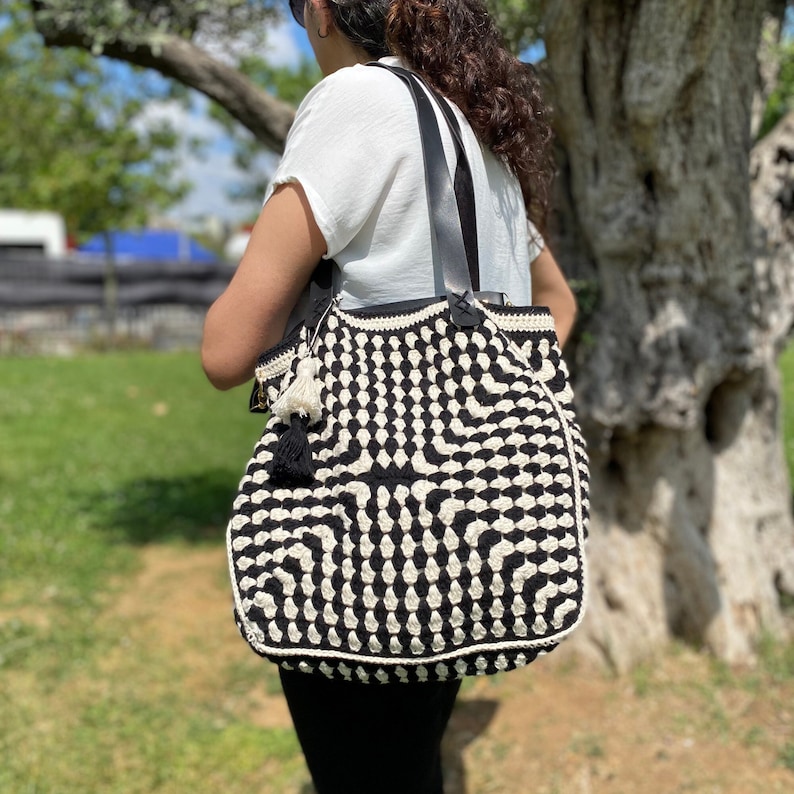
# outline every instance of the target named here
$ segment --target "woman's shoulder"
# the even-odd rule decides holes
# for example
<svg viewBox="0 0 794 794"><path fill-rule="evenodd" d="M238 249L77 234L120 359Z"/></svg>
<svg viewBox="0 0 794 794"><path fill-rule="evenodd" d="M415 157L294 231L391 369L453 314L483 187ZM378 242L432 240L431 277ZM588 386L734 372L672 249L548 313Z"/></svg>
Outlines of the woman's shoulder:
<svg viewBox="0 0 794 794"><path fill-rule="evenodd" d="M306 95L298 110L299 115L308 111L323 111L338 114L344 114L352 112L365 112L369 117L382 118L384 113L388 114L385 119L404 108L413 111L410 93L400 80L386 69L370 65L357 64L353 66L342 68L324 78Z"/></svg>

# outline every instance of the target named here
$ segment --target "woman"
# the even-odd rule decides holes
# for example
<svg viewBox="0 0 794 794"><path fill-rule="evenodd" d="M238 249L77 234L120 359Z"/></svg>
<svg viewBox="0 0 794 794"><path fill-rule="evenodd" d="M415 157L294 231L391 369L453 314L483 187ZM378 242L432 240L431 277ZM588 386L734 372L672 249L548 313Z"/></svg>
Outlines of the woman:
<svg viewBox="0 0 794 794"><path fill-rule="evenodd" d="M258 354L279 341L318 261L325 256L338 264L335 287L344 309L439 295L433 268L425 178L415 106L404 84L386 70L364 66L375 58L415 70L450 101L460 123L473 178L482 289L504 292L515 305L544 304L551 309L561 344L567 340L575 317L575 300L553 258L534 230L544 224L552 170L549 152L550 135L534 73L505 51L481 0L304 0L291 0L292 12L306 31L325 79L308 94L298 111L283 156L235 277L208 313L201 355L205 372L215 387L226 389L250 380ZM318 794L441 794L440 744L460 682L367 685L282 670L282 684ZM454 172L455 154L449 131L438 112L449 167Z"/></svg>

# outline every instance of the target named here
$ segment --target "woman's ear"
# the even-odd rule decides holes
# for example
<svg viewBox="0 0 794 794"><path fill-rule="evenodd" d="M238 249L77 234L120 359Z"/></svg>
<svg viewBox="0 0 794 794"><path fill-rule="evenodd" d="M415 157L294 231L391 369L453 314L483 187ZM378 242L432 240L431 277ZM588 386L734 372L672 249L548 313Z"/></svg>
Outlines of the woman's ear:
<svg viewBox="0 0 794 794"><path fill-rule="evenodd" d="M317 31L317 35L321 38L326 38L334 27L333 16L326 0L307 0L307 4L311 20Z"/></svg>

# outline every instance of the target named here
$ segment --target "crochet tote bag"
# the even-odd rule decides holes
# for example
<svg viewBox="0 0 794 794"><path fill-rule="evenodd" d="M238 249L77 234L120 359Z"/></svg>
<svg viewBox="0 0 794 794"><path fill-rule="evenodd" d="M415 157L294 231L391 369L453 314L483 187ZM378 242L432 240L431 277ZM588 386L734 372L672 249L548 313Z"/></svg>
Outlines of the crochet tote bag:
<svg viewBox="0 0 794 794"><path fill-rule="evenodd" d="M474 217L470 175L454 117L444 101L440 102L456 141L460 166L453 189L431 100L410 72L390 67L411 89L419 116L433 229L446 296L355 310L343 310L332 295L330 271L319 269L312 287L311 311L304 324L259 359L251 408L271 413L240 484L226 535L237 626L255 652L287 668L365 682L442 680L514 669L551 650L581 622L587 589L584 550L588 504L588 469L584 444L572 408L572 395L549 310L542 307L512 307L499 295L475 292L476 259L462 232L458 209Z"/></svg>

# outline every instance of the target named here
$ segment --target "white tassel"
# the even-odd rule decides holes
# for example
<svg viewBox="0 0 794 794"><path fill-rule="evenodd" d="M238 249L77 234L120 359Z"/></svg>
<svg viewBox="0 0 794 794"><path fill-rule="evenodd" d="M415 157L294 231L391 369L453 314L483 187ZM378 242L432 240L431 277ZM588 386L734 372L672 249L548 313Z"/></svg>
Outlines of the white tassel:
<svg viewBox="0 0 794 794"><path fill-rule="evenodd" d="M322 407L320 391L321 384L317 378L318 367L315 359L308 357L299 362L294 380L289 386L271 405L271 413L279 418L285 424L289 425L294 414L304 417L308 417L310 425L318 422L322 416Z"/></svg>

